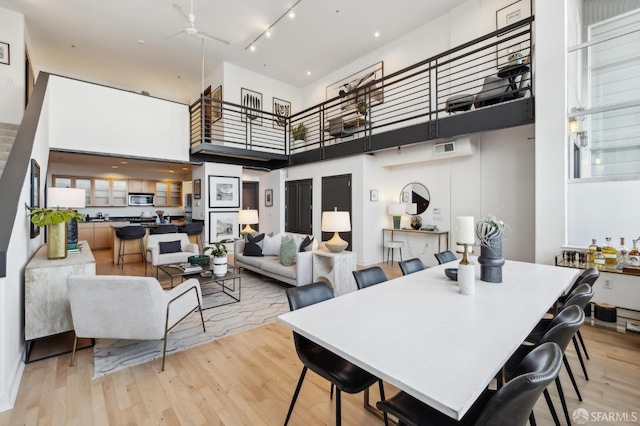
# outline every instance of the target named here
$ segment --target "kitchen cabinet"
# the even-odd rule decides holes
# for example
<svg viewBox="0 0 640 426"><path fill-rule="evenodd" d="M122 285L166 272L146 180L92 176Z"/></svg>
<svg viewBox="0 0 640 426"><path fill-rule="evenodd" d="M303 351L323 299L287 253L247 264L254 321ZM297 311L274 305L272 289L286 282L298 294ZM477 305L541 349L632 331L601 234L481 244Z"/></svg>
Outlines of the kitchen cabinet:
<svg viewBox="0 0 640 426"><path fill-rule="evenodd" d="M111 184L112 184L111 191L112 191L111 204L114 206L128 206L128 201L127 180L121 179L112 179Z"/></svg>
<svg viewBox="0 0 640 426"><path fill-rule="evenodd" d="M111 202L110 179L94 178L93 181L93 206L110 206Z"/></svg>
<svg viewBox="0 0 640 426"><path fill-rule="evenodd" d="M128 225L128 222L112 222L108 221L106 222L83 222L78 224L78 239L86 241L92 249L96 250L107 249L111 249L113 239L111 230L113 225Z"/></svg>
<svg viewBox="0 0 640 426"><path fill-rule="evenodd" d="M146 193L151 194L155 193L156 189L156 183L155 181L135 179L128 179L128 192L133 193Z"/></svg>
<svg viewBox="0 0 640 426"><path fill-rule="evenodd" d="M154 206L182 206L182 182L159 181L155 183L155 189Z"/></svg>
<svg viewBox="0 0 640 426"><path fill-rule="evenodd" d="M82 223L78 223L78 241L86 241L90 247L94 247L93 240L93 232L94 228L93 223Z"/></svg>
<svg viewBox="0 0 640 426"><path fill-rule="evenodd" d="M128 205L128 181L125 179L116 179L68 176L52 176L52 182L54 187L63 187L86 189L85 205L88 207L104 207L115 206L122 207ZM146 181L154 184L156 182ZM151 189L150 193L154 192Z"/></svg>

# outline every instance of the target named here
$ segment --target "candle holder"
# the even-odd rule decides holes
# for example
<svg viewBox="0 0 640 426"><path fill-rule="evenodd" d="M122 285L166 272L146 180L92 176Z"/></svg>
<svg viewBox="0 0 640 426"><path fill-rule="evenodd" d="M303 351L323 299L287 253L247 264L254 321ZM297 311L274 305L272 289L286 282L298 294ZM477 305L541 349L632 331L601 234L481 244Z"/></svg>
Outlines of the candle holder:
<svg viewBox="0 0 640 426"><path fill-rule="evenodd" d="M463 257L459 264L457 279L460 293L464 295L475 295L475 268L474 263L469 260L468 255L468 248L469 244L465 243L458 243L457 244L464 247Z"/></svg>

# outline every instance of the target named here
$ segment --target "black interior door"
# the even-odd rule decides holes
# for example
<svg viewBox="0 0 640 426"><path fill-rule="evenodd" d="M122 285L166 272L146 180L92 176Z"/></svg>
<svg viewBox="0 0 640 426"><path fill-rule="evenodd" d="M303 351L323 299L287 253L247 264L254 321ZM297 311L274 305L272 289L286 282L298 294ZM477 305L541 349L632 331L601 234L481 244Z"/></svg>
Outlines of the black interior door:
<svg viewBox="0 0 640 426"><path fill-rule="evenodd" d="M306 234L312 234L312 179L304 179L306 180L289 181L285 183L285 231L288 232Z"/></svg>
<svg viewBox="0 0 640 426"><path fill-rule="evenodd" d="M259 182L243 182L242 207L242 209L252 209L259 210ZM259 224L255 224L250 226L257 231L259 231ZM243 225L240 226L242 229Z"/></svg>
<svg viewBox="0 0 640 426"><path fill-rule="evenodd" d="M351 219L352 213L351 174L322 177L322 211L332 211L335 207L339 211L348 211ZM343 240L349 243L347 250L352 250L352 232L341 232L340 235ZM327 232L322 232L322 241L327 241L332 237L333 233Z"/></svg>

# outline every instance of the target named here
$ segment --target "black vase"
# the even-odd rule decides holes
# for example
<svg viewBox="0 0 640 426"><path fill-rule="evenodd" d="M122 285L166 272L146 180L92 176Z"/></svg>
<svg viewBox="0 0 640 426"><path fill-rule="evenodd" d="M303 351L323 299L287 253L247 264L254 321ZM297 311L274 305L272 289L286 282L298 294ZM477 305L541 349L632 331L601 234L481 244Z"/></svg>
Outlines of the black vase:
<svg viewBox="0 0 640 426"><path fill-rule="evenodd" d="M481 280L486 282L501 283L502 281L502 267L505 262L502 256L502 243L500 239L488 247L483 245L481 246L480 255L478 259L481 271Z"/></svg>

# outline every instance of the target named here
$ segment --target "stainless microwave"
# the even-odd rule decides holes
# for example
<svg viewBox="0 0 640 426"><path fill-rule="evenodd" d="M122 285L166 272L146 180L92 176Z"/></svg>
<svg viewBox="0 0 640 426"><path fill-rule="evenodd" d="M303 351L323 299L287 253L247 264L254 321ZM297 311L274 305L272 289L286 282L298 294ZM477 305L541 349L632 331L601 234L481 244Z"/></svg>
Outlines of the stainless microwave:
<svg viewBox="0 0 640 426"><path fill-rule="evenodd" d="M135 194L131 193L129 196L129 200L128 204L131 206L152 206L154 203L154 194Z"/></svg>

